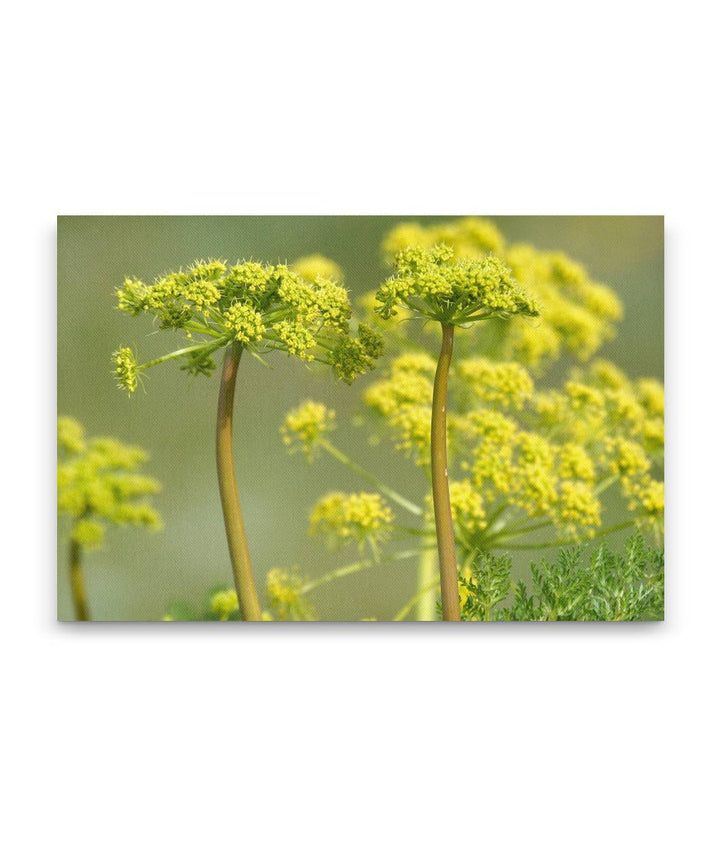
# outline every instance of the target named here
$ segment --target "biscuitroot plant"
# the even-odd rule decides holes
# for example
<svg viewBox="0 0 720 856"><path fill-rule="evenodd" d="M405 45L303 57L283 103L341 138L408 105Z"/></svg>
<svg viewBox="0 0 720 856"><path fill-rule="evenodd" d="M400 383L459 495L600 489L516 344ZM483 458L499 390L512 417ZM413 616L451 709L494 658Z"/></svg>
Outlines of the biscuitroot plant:
<svg viewBox="0 0 720 856"><path fill-rule="evenodd" d="M517 283L508 267L496 257L490 255L478 260L457 258L451 246L440 244L428 249L415 247L400 250L395 259L393 276L382 285L377 294L377 311L384 320L392 319L400 305L418 319L434 321L441 326L442 338L434 379L431 416L431 481L440 573L443 619L455 621L461 620L457 573L457 563L448 472L447 435L448 383L452 356L455 330L492 319L539 315L537 303Z"/></svg>
<svg viewBox="0 0 720 856"><path fill-rule="evenodd" d="M68 539L71 592L76 621L90 621L90 613L83 570L83 553L103 546L107 525L132 525L157 531L161 526L161 517L146 499L160 491L159 481L138 472L148 456L140 447L125 445L111 437L86 438L83 427L75 419L66 416L58 418L58 512L69 518L70 527Z"/></svg>
<svg viewBox="0 0 720 856"><path fill-rule="evenodd" d="M236 480L232 446L234 394L240 359L245 352L265 363L261 354L277 350L305 361L329 364L336 377L348 383L372 367L382 351L382 339L367 325L360 325L356 337L350 334L351 308L346 288L333 277L337 267L320 257L309 257L298 263L298 269L246 261L232 266L217 260L196 263L192 267L165 275L150 284L128 278L118 293L118 307L133 316L148 312L161 329L184 332L189 345L139 365L131 348L121 347L114 355L116 375L120 386L134 393L148 367L176 359L190 374L210 376L215 368L213 357L219 351L223 356L217 414L216 457L221 503L240 613L245 620L258 621L262 618Z"/></svg>
<svg viewBox="0 0 720 856"><path fill-rule="evenodd" d="M483 220L468 219L434 226L401 225L388 236L383 249L394 258L408 242L432 254L437 240L450 245L457 257L476 262L501 258L530 300L540 305L539 318L523 314L490 318L459 335L447 380L452 393L447 404L448 491L454 539L459 561L459 591L461 607L468 593L465 584L488 554L518 551L522 554L572 545L636 526L661 544L664 512L664 389L656 378L632 378L607 359L593 359L600 348L616 335L616 324L622 317L622 304L612 289L593 280L583 266L559 252L542 251L526 245L506 245L497 228ZM281 430L289 451L302 451L310 462L325 452L345 465L387 505L354 502L351 507L367 512L351 521L338 514L338 503L322 496L310 513L311 533L325 536L330 546L347 545L349 538L372 547L373 555L324 575L333 581L374 566L379 551L382 562L393 567L415 555L418 564L416 592L394 617L433 620L438 579L433 553L438 535L431 530L432 495L407 498L393 485L362 468L330 438L335 428L334 414L321 402L306 402L288 414ZM433 451L432 432L438 344L437 323L411 329L407 323L423 305L408 291L409 300L395 303L398 315L379 321L390 357L382 376L364 389L361 422L374 448L386 437L431 480L438 461ZM361 299L361 307L374 315L375 293ZM550 369L555 370L551 385L544 379ZM391 279L386 296L394 302Z"/></svg>

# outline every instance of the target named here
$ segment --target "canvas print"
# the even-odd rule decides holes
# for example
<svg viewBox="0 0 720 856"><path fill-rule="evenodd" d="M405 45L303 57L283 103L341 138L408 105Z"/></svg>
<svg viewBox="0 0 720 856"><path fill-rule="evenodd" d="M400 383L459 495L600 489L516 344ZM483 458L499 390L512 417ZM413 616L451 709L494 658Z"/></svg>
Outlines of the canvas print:
<svg viewBox="0 0 720 856"><path fill-rule="evenodd" d="M538 622L657 621L664 616L663 220L659 217L247 217L62 217L58 221L58 618L65 621L189 621Z"/></svg>

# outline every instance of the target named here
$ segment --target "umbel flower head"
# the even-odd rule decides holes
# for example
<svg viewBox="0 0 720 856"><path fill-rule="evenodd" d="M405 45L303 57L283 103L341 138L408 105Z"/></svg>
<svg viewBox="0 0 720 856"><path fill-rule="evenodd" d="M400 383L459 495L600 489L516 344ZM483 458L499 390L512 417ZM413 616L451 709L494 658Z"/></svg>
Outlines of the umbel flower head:
<svg viewBox="0 0 720 856"><path fill-rule="evenodd" d="M453 248L459 257L478 258L489 253L501 254L506 246L502 235L494 224L487 220L474 217L467 217L456 221L422 226L417 223L401 223L388 234L383 242L383 253L388 263L392 264L394 258L399 251L410 246L414 246L428 249L437 244L445 244Z"/></svg>
<svg viewBox="0 0 720 856"><path fill-rule="evenodd" d="M475 261L497 256L509 269L519 285L541 308L541 320L532 324L519 314L493 324L492 355L502 359L518 361L538 373L565 355L587 361L616 334L616 323L622 319L623 307L618 295L608 286L594 280L585 267L561 252L540 250L525 244L507 245L493 223L475 217L437 224L401 223L389 233L383 245L385 260L391 264L398 253L409 248L429 250L436 244L444 244L452 249L456 258ZM400 337L401 328L382 322L381 326L391 339ZM399 305L394 320L401 320L406 309ZM367 311L366 301L374 295L360 297L359 305ZM473 342L473 353L483 348L484 342Z"/></svg>
<svg viewBox="0 0 720 856"><path fill-rule="evenodd" d="M58 422L58 508L60 513L72 518L71 538L86 547L91 548L102 546L107 523L145 527L154 530L161 527L161 519L157 511L144 499L161 491L159 482L138 472L148 455L138 447L124 445L114 438L98 437L87 439L80 423L69 417L59 417Z"/></svg>
<svg viewBox="0 0 720 856"><path fill-rule="evenodd" d="M287 413L280 430L284 443L291 452L302 451L309 463L313 460L318 447L325 437L335 429L335 411L320 402L308 400Z"/></svg>
<svg viewBox="0 0 720 856"><path fill-rule="evenodd" d="M378 542L386 538L390 531L390 526L394 520L394 514L383 498L378 493L354 493L332 492L321 498L316 504L310 515L310 535L325 535L329 546L334 547L356 542L361 548L367 541L374 550Z"/></svg>
<svg viewBox="0 0 720 856"><path fill-rule="evenodd" d="M227 621L231 615L239 610L239 603L237 594L234 589L218 589L211 595L210 602L210 609L212 613L218 616L219 620L223 621Z"/></svg>
<svg viewBox="0 0 720 856"><path fill-rule="evenodd" d="M344 275L342 270L339 265L330 259L320 254L312 254L295 260L291 265L291 269L307 280L311 281L315 281L318 277L322 279L330 279L341 284L344 280Z"/></svg>
<svg viewBox="0 0 720 856"><path fill-rule="evenodd" d="M537 316L539 312L537 304L516 282L508 266L495 256L489 255L479 259L459 258L450 246L439 244L427 249L411 247L399 251L394 262L395 274L381 286L376 295L377 311L385 320L395 315L397 305L406 307L419 315L450 325L463 325L492 318L509 318L516 315Z"/></svg>
<svg viewBox="0 0 720 856"><path fill-rule="evenodd" d="M271 619L285 621L297 621L316 620L315 608L303 597L303 580L296 573L280 568L273 568L268 572L266 580L266 595Z"/></svg>
<svg viewBox="0 0 720 856"><path fill-rule="evenodd" d="M619 491L629 512L642 524L661 532L664 505L661 475L664 437L664 398L662 384L647 377L633 382L616 366L605 360L597 360L584 370L572 369L570 379L558 388L537 389L528 372L520 364L495 361L481 356L459 361L450 374L455 388L455 404L448 416L448 434L451 463L467 477L450 483L451 503L458 537L479 544L488 534L499 535L501 522L495 515L503 507L502 517L518 525L520 520L547 521L562 537L589 537L602 524L606 511L603 501L608 490ZM397 448L407 452L423 468L429 462L433 359L420 351L405 352L389 363L386 375L369 385L364 392L364 404L390 434Z"/></svg>
<svg viewBox="0 0 720 856"><path fill-rule="evenodd" d="M267 265L254 262L245 262L230 266L218 260L197 263L189 268L168 274L149 284L129 277L118 291L118 309L132 315L150 313L161 329L182 330L191 344L160 358L138 366L133 350L123 346L113 354L118 385L131 393L135 391L143 371L153 365L172 359L182 360L182 368L193 374L210 375L215 367L213 353L233 342L256 354L272 350L294 355L306 362L318 361L330 365L337 377L350 384L358 375L373 367L374 361L382 352L382 342L378 334L361 324L356 338L350 334L351 309L346 288L326 273L338 273L330 261L316 258L301 260L300 268L309 278L285 265Z"/></svg>

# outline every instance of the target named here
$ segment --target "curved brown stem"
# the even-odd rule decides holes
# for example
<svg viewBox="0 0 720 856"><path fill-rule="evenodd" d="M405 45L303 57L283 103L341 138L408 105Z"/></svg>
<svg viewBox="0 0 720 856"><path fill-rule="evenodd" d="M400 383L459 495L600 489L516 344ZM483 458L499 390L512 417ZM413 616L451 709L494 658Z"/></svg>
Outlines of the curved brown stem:
<svg viewBox="0 0 720 856"><path fill-rule="evenodd" d="M82 567L82 549L80 543L73 538L70 539L70 572L71 592L76 621L89 621L90 617Z"/></svg>
<svg viewBox="0 0 720 856"><path fill-rule="evenodd" d="M436 371L433 394L431 430L431 468L433 500L439 559L443 620L460 621L460 613L456 550L450 500L447 455L447 400L448 378L453 348L454 328L452 324L442 324L442 343Z"/></svg>
<svg viewBox="0 0 720 856"><path fill-rule="evenodd" d="M242 350L241 345L236 342L227 347L222 372L218 403L216 439L216 459L221 502L236 591L242 616L246 621L262 621L262 615L255 584L242 512L238 494L233 455L233 407L237 373Z"/></svg>

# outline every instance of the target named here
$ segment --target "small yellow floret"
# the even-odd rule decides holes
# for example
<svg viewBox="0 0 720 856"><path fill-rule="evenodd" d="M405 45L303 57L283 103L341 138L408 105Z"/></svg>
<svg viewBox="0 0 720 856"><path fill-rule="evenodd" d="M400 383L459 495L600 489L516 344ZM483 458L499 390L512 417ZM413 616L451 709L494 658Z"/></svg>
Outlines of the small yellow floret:
<svg viewBox="0 0 720 856"><path fill-rule="evenodd" d="M251 305L235 302L224 312L224 322L227 328L232 331L236 340L245 345L251 344L261 338L265 328L261 315Z"/></svg>
<svg viewBox="0 0 720 856"><path fill-rule="evenodd" d="M280 429L284 444L289 447L290 452L301 450L309 461L313 459L319 442L335 429L335 411L330 409L324 403L308 400L286 414L285 420Z"/></svg>
<svg viewBox="0 0 720 856"><path fill-rule="evenodd" d="M520 407L532 396L534 389L533 381L525 368L514 362L498 362L482 357L476 357L459 361L458 372L461 378L469 384L474 394L482 401L507 407Z"/></svg>
<svg viewBox="0 0 720 856"><path fill-rule="evenodd" d="M220 620L227 620L231 614L239 609L239 603L237 593L233 588L216 592L211 598L210 607L211 611L219 616Z"/></svg>
<svg viewBox="0 0 720 856"><path fill-rule="evenodd" d="M361 547L366 540L375 542L387 536L390 525L394 519L394 514L383 498L378 494L361 492L354 493L332 492L321 498L315 506L310 516L310 535L325 534L331 546L356 541Z"/></svg>

